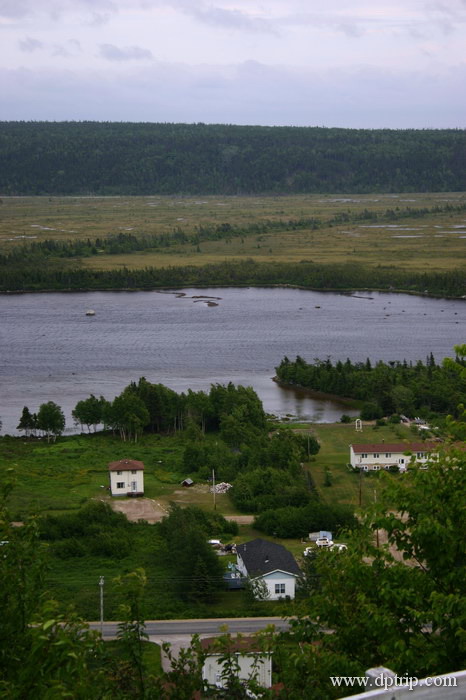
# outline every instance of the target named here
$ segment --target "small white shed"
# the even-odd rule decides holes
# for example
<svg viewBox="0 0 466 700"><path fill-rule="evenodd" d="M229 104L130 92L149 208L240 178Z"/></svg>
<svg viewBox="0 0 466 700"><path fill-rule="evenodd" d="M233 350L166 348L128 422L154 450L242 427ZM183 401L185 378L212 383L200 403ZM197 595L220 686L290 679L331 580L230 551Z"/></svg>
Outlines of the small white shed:
<svg viewBox="0 0 466 700"><path fill-rule="evenodd" d="M135 460L123 459L108 464L110 481L110 490L112 496L142 496L144 493L144 466L143 462Z"/></svg>
<svg viewBox="0 0 466 700"><path fill-rule="evenodd" d="M201 639L201 647L206 653L202 671L202 677L211 686L225 688L226 679L224 675L225 667L225 657L230 654L236 657L238 678L247 686L248 681L253 680L263 688L270 688L272 684L272 652L261 650L258 641L250 637L241 637L237 639L231 639L226 646L219 646L215 638Z"/></svg>

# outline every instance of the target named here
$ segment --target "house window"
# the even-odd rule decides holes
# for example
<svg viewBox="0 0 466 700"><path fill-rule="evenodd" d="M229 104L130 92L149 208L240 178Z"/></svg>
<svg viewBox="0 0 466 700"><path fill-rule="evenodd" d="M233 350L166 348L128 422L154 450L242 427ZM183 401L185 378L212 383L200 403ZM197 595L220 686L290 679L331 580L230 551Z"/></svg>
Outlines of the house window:
<svg viewBox="0 0 466 700"><path fill-rule="evenodd" d="M423 458L425 457L425 453L423 452L418 452L417 454L417 458Z"/></svg>
<svg viewBox="0 0 466 700"><path fill-rule="evenodd" d="M116 487L119 489L121 489L125 487L125 483L123 482L117 482Z"/></svg>
<svg viewBox="0 0 466 700"><path fill-rule="evenodd" d="M379 465L373 465L372 469L375 471L380 469Z"/></svg>
<svg viewBox="0 0 466 700"><path fill-rule="evenodd" d="M373 458L379 458L379 453L374 453L373 456Z"/></svg>
<svg viewBox="0 0 466 700"><path fill-rule="evenodd" d="M405 459L404 458L400 458L399 460L399 464L403 464L405 463Z"/></svg>
<svg viewBox="0 0 466 700"><path fill-rule="evenodd" d="M136 474L137 472L137 470L131 470L131 474Z"/></svg>
<svg viewBox="0 0 466 700"><path fill-rule="evenodd" d="M122 471L117 471L117 475L122 475Z"/></svg>
<svg viewBox="0 0 466 700"><path fill-rule="evenodd" d="M391 458L391 453L385 453L385 458Z"/></svg>
<svg viewBox="0 0 466 700"><path fill-rule="evenodd" d="M275 584L275 594L285 594L285 584L283 583L277 583L279 584Z"/></svg>
<svg viewBox="0 0 466 700"><path fill-rule="evenodd" d="M363 459L368 457L368 454L366 453L362 453L361 457L363 458Z"/></svg>

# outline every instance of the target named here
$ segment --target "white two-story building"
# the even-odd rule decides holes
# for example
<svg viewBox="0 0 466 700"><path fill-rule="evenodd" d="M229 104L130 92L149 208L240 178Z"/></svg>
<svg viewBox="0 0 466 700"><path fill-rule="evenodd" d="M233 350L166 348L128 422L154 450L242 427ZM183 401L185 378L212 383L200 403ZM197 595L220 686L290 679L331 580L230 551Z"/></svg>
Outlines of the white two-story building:
<svg viewBox="0 0 466 700"><path fill-rule="evenodd" d="M142 496L144 493L144 466L143 462L135 460L129 460L123 459L108 464L110 480L110 490L112 496Z"/></svg>
<svg viewBox="0 0 466 700"><path fill-rule="evenodd" d="M401 471L405 471L411 463L411 465L416 463L421 467L427 467L427 463L438 457L437 451L438 447L437 443L417 442L405 443L386 443L350 444L350 463L352 467L366 471L376 471L382 469L398 468Z"/></svg>

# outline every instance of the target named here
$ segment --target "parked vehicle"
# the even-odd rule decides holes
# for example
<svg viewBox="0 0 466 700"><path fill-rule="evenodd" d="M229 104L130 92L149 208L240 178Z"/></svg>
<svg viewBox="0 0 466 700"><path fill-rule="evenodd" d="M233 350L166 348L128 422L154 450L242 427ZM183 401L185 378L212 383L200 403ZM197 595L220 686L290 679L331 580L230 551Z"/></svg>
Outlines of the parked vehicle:
<svg viewBox="0 0 466 700"><path fill-rule="evenodd" d="M347 545L343 543L339 544L335 544L335 543L330 546L330 550L339 552L343 552L347 550Z"/></svg>
<svg viewBox="0 0 466 700"><path fill-rule="evenodd" d="M333 541L325 537L323 537L316 540L316 546L319 547L330 547L334 544Z"/></svg>

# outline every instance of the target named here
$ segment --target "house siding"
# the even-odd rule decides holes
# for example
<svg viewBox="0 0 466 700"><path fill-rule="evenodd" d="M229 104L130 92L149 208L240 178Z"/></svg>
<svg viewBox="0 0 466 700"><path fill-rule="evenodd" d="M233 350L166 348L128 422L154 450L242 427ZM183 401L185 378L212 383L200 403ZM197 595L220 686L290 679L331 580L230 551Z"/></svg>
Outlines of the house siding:
<svg viewBox="0 0 466 700"><path fill-rule="evenodd" d="M111 496L143 495L144 491L144 470L135 470L137 473L132 473L133 470L120 470L120 474L118 471L110 471L110 484Z"/></svg>
<svg viewBox="0 0 466 700"><path fill-rule="evenodd" d="M356 452L351 444L350 447L350 463L353 468L357 468L366 471L375 471L383 469L387 469L391 466L396 466L402 471L408 468L409 464L417 463L422 467L437 456L437 453L432 452L429 446L424 446L420 449L417 444L414 446L407 444L395 449L389 445L367 445L367 450L361 453L361 446L359 446ZM412 454L405 454L409 452Z"/></svg>
<svg viewBox="0 0 466 700"><path fill-rule="evenodd" d="M238 666L238 676L240 680L251 680L253 677L261 687L270 688L272 684L272 662L270 654L266 655L262 653L249 653L246 655L237 654ZM219 687L224 687L224 682L222 678L223 665L219 660L225 656L220 654L211 655L209 654L204 663L202 674L203 679L211 685Z"/></svg>
<svg viewBox="0 0 466 700"><path fill-rule="evenodd" d="M277 600L289 596L292 600L295 596L296 582L296 577L285 572L279 571L261 576L265 583L269 592L269 600ZM278 591L276 587L280 587Z"/></svg>

